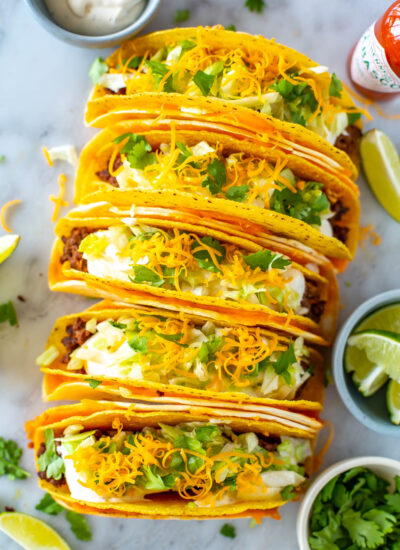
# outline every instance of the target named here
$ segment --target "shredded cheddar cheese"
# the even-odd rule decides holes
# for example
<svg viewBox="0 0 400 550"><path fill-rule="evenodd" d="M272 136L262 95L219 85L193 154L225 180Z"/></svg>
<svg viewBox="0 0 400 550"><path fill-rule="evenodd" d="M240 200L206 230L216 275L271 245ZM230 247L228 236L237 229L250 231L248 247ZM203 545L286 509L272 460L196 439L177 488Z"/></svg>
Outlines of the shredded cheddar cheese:
<svg viewBox="0 0 400 550"><path fill-rule="evenodd" d="M371 223L366 226L361 226L359 230L359 242L361 247L364 248L369 241L371 241L373 246L379 246L381 243L381 237L374 231L375 225Z"/></svg>
<svg viewBox="0 0 400 550"><path fill-rule="evenodd" d="M8 202L2 206L0 213L0 219L2 227L7 231L7 232L12 233L12 229L7 225L5 219L8 209L17 204L21 203L21 199L15 199Z"/></svg>
<svg viewBox="0 0 400 550"><path fill-rule="evenodd" d="M58 178L58 182L60 190L58 196L50 195L48 199L55 204L54 211L52 217L52 221L54 222L57 220L60 208L68 206L68 202L64 200L65 192L65 186L67 179L66 174L61 173Z"/></svg>
<svg viewBox="0 0 400 550"><path fill-rule="evenodd" d="M51 167L53 166L53 162L50 156L48 149L44 146L43 145L42 150L43 154L49 166Z"/></svg>

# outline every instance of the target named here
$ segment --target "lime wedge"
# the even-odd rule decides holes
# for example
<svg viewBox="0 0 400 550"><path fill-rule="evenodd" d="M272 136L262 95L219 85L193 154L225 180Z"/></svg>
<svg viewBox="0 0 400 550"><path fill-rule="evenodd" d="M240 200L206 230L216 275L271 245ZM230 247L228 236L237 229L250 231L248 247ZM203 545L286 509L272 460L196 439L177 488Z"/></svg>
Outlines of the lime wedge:
<svg viewBox="0 0 400 550"><path fill-rule="evenodd" d="M0 264L6 260L14 251L18 244L20 239L20 236L13 234L8 235L0 236Z"/></svg>
<svg viewBox="0 0 400 550"><path fill-rule="evenodd" d="M400 158L393 144L388 136L380 130L375 129L366 133L361 139L360 148L361 157L364 171L369 184L377 199L386 211L396 220L400 222Z"/></svg>
<svg viewBox="0 0 400 550"><path fill-rule="evenodd" d="M386 331L372 330L368 330L353 335L348 340L348 345L357 347L360 350L364 351L369 361L375 365L382 366L383 369L390 378L400 381L400 334Z"/></svg>
<svg viewBox="0 0 400 550"><path fill-rule="evenodd" d="M369 316L362 320L360 324L356 326L355 332L357 333L361 331L372 329L383 330L400 333L400 304L394 304L385 306L373 312Z"/></svg>
<svg viewBox="0 0 400 550"><path fill-rule="evenodd" d="M381 365L377 365L369 360L364 350L359 349L355 346L347 345L344 359L345 369L348 372L353 372L353 380L362 394L366 397L373 395L377 391L387 382L388 376Z"/></svg>
<svg viewBox="0 0 400 550"><path fill-rule="evenodd" d="M391 380L388 385L387 392L387 406L389 411L391 415L391 420L393 424L400 425L400 383L394 380Z"/></svg>
<svg viewBox="0 0 400 550"><path fill-rule="evenodd" d="M0 515L0 529L26 550L71 550L65 541L48 525L37 518L24 514L16 512L6 512Z"/></svg>

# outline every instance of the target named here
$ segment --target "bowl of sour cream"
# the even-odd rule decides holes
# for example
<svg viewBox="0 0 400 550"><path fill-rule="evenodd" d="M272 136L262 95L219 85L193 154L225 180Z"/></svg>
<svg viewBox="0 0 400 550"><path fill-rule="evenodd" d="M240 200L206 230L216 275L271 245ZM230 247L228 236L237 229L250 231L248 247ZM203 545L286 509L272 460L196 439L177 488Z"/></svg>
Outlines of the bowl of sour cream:
<svg viewBox="0 0 400 550"><path fill-rule="evenodd" d="M158 10L161 0L26 0L36 18L45 29L61 40L77 46L97 48L102 47L108 47L118 44L140 32L152 19Z"/></svg>

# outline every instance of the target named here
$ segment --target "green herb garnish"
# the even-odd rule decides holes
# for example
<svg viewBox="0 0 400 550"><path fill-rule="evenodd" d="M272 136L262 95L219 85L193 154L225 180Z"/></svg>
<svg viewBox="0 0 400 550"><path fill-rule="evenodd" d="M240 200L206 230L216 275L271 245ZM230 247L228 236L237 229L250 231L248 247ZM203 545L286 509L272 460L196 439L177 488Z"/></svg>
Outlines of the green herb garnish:
<svg viewBox="0 0 400 550"><path fill-rule="evenodd" d="M264 9L267 5L265 1L263 0L246 0L245 5L250 11L253 11L258 13L262 13Z"/></svg>
<svg viewBox="0 0 400 550"><path fill-rule="evenodd" d="M0 306L0 323L8 321L11 326L15 326L18 322L16 312L13 304L11 300L6 303L1 305Z"/></svg>
<svg viewBox="0 0 400 550"><path fill-rule="evenodd" d="M331 79L329 90L329 95L335 97L340 98L342 92L343 86L341 82L333 72Z"/></svg>
<svg viewBox="0 0 400 550"><path fill-rule="evenodd" d="M121 149L121 154L125 154L128 161L131 167L142 170L146 167L146 166L157 163L156 154L152 152L152 148L144 136L139 135L127 132L114 139L113 142L118 144L125 140L127 140Z"/></svg>
<svg viewBox="0 0 400 550"><path fill-rule="evenodd" d="M283 186L281 190L275 189L270 200L270 206L271 210L278 212L303 221L308 224L321 226L321 213L329 210L330 204L326 195L322 190L323 184L316 182L307 182L302 190L298 189L295 193L288 188Z"/></svg>
<svg viewBox="0 0 400 550"><path fill-rule="evenodd" d="M252 269L256 269L258 266L262 271L266 271L269 269L283 269L292 263L291 261L278 253L274 253L267 249L242 257L247 265L249 265Z"/></svg>
<svg viewBox="0 0 400 550"><path fill-rule="evenodd" d="M92 389L96 389L100 384L101 386L102 381L101 381L94 379L89 378L84 380L89 383L89 385Z"/></svg>
<svg viewBox="0 0 400 550"><path fill-rule="evenodd" d="M89 70L89 76L94 84L97 84L100 79L102 75L108 72L108 67L103 58L99 57L93 61L93 62Z"/></svg>
<svg viewBox="0 0 400 550"><path fill-rule="evenodd" d="M49 428L44 431L44 437L46 449L44 453L40 455L38 460L39 468L40 472L46 472L46 476L49 478L53 478L56 480L60 480L65 472L65 466L63 458L57 454L56 449L54 437L54 431Z"/></svg>
<svg viewBox="0 0 400 550"><path fill-rule="evenodd" d="M212 194L217 194L221 192L222 188L226 183L226 171L225 162L214 159L207 167L207 174L208 174L202 183L202 187L207 187Z"/></svg>
<svg viewBox="0 0 400 550"><path fill-rule="evenodd" d="M66 513L66 518L70 524L71 529L74 534L78 540L84 541L88 541L92 540L92 535L86 519L84 516L74 511L68 510Z"/></svg>
<svg viewBox="0 0 400 550"><path fill-rule="evenodd" d="M190 11L187 9L181 9L183 10L177 9L174 16L174 22L177 23L184 22L188 20L190 16Z"/></svg>
<svg viewBox="0 0 400 550"><path fill-rule="evenodd" d="M236 537L236 532L235 527L229 524L225 524L221 527L220 531L220 535L221 534L224 536L232 539Z"/></svg>
<svg viewBox="0 0 400 550"><path fill-rule="evenodd" d="M213 272L220 272L219 268L215 264L211 255L209 251L204 249L194 251L193 257L197 260L199 267ZM222 262L225 258L226 254L226 250L224 246L217 240L210 236L206 236L201 239L202 243L215 250L215 255L218 262ZM193 241L192 246L192 250L196 250L199 245L197 241Z"/></svg>
<svg viewBox="0 0 400 550"><path fill-rule="evenodd" d="M30 476L29 472L22 469L19 464L22 454L22 450L14 440L6 440L0 436L0 476L7 475L10 480L20 479L24 479Z"/></svg>

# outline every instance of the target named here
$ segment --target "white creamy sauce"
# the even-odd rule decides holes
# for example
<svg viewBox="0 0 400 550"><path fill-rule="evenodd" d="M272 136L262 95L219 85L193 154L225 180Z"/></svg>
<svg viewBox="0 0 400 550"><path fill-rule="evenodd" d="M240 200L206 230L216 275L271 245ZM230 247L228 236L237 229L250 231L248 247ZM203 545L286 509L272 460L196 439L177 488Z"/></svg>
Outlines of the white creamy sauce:
<svg viewBox="0 0 400 550"><path fill-rule="evenodd" d="M61 26L66 29L73 32L85 35L94 36L109 34L123 29L139 18L146 4L146 0L45 0L46 5L52 18Z"/></svg>

